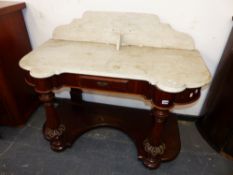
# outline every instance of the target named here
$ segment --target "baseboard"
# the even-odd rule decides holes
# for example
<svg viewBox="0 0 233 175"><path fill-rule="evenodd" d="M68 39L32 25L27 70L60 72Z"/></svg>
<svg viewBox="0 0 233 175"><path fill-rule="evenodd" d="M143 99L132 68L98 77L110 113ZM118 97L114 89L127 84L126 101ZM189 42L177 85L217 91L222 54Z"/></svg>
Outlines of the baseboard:
<svg viewBox="0 0 233 175"><path fill-rule="evenodd" d="M189 121L193 121L194 122L198 120L199 118L200 120L200 116L193 115L181 114L175 113L171 113L171 115L176 117L178 120Z"/></svg>

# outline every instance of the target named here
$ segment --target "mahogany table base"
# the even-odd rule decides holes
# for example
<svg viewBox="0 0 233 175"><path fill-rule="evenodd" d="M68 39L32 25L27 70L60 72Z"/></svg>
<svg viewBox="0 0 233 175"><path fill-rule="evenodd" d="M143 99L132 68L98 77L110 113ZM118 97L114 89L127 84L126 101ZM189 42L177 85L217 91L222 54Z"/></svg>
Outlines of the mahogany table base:
<svg viewBox="0 0 233 175"><path fill-rule="evenodd" d="M52 139L48 138L48 132L44 126L43 132L46 139L50 140L51 148L56 151L63 151L66 147L71 147L75 140L81 135L87 131L94 128L101 127L112 127L120 130L127 134L134 142L137 148L138 154L138 158L144 162L144 165L150 168L157 168L160 164L161 161L168 161L174 159L178 154L180 150L180 139L178 127L176 118L172 116L167 117L167 119L162 135L162 142L166 147L164 153L160 156L153 157L146 152L147 149L154 149L150 144L146 142L147 138L150 134L153 127L154 119L151 111L139 109L115 106L96 103L86 102L75 103L74 101L66 100L61 100L56 108L56 109L60 122L60 126L57 132L61 132L59 139L59 141ZM162 149L161 147L156 149Z"/></svg>
<svg viewBox="0 0 233 175"><path fill-rule="evenodd" d="M184 91L176 93L171 93L163 91L145 81L93 76L74 74L61 74L52 77L41 79L28 76L26 80L28 84L34 87L35 91L40 94L40 99L44 104L46 115L46 122L43 130L45 138L50 141L51 148L56 151L61 151L68 147L70 147L79 136L86 131L99 126L106 126L118 128L127 134L135 143L138 150L138 158L142 160L145 166L152 168L158 168L161 162L174 159L180 151L180 141L176 118L169 116L169 110L176 104L186 104L194 101L198 99L200 95L200 88L185 89ZM82 101L82 89L100 90L121 93L125 93L142 96L152 104L152 110L143 110L86 102ZM58 106L54 105L54 89L59 89L62 87L71 87L71 99L61 103Z"/></svg>

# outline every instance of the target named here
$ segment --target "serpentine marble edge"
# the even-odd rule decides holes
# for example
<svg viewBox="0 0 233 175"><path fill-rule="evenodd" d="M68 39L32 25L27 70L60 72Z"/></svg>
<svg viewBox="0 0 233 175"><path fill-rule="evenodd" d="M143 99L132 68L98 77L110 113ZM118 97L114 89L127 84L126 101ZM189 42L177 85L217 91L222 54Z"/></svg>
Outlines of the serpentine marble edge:
<svg viewBox="0 0 233 175"><path fill-rule="evenodd" d="M162 90L173 93L182 91L186 88L197 88L209 83L211 76L199 52L195 48L192 38L188 35L174 30L167 24L161 24L157 15L134 13L106 12L86 12L81 19L76 19L70 24L57 27L53 33L53 38L49 40L22 58L19 63L21 68L30 71L30 75L35 78L45 78L63 73L69 73L91 75L118 78L141 80L145 80L156 86Z"/></svg>

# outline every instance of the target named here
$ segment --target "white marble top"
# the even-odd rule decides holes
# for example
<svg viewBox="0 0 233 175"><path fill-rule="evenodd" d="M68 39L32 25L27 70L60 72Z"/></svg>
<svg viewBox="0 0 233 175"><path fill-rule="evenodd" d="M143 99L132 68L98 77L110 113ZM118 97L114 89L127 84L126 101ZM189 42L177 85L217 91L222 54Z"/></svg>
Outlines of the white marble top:
<svg viewBox="0 0 233 175"><path fill-rule="evenodd" d="M167 25L164 24L161 25L169 28L165 33L168 32L168 37L175 39L170 44L166 44L164 39L162 42L156 40L167 36L162 34L159 38L150 39L145 33L146 38L146 42L140 42L143 38L138 37L135 41L131 35L126 33L126 37L122 31L118 39L113 33L111 36L111 30L103 32L97 27L95 34L83 26L89 25L90 20L96 24L100 20L99 24L103 25L103 17L110 18L112 14L114 20L123 22L132 28L130 31L134 30L136 35L143 31L148 31L146 24L150 26L153 20L158 21L158 16L141 14L145 23L142 30L137 31L134 24L133 19L140 20L140 14L120 13L109 13L89 12L83 16L91 18L85 22L77 20L70 25L58 27L54 32L53 38L48 41L21 59L20 66L24 69L30 71L31 76L37 78L44 78L63 73L70 73L90 75L109 77L142 80L147 81L161 89L168 92L179 92L187 88L193 88L200 87L206 84L210 81L210 74L198 51L194 49L194 45L190 36L177 32L178 34ZM161 23L155 21L154 27L160 26ZM110 22L114 26L120 27L108 19L106 23ZM131 24L126 22L131 18ZM177 43L173 33L178 39ZM95 18L92 13L97 13ZM137 24L143 24L137 20ZM116 20L118 16L121 20ZM91 24L89 28L94 28ZM183 42L182 39L188 39ZM136 15L136 19L132 17ZM81 29L77 29L78 25ZM147 21L143 18L148 18ZM170 35L169 30L172 30ZM101 19L97 18L101 16ZM102 28L108 28L106 26ZM80 30L81 34L78 34ZM84 31L88 31L86 34ZM150 29L152 33L154 32Z"/></svg>

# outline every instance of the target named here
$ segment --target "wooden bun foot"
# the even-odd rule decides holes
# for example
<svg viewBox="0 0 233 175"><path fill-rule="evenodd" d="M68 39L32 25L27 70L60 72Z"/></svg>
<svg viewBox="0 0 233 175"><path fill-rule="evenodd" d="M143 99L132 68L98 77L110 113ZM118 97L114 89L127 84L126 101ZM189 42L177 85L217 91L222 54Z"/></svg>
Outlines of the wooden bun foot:
<svg viewBox="0 0 233 175"><path fill-rule="evenodd" d="M144 159L143 162L146 167L152 169L157 169L160 165L160 160L157 158L147 158L149 159Z"/></svg>

